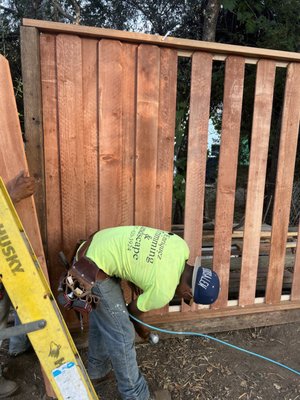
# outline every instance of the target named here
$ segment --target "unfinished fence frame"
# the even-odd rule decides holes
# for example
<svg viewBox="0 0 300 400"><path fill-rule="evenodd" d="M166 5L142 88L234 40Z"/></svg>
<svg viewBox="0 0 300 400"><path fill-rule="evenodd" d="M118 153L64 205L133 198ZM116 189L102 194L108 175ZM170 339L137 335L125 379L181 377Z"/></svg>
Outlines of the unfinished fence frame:
<svg viewBox="0 0 300 400"><path fill-rule="evenodd" d="M300 320L300 250L297 246L291 296L282 296L282 282L299 125L300 107L300 54L287 52L182 39L25 19L21 28L22 67L24 84L25 120L27 140L27 155L31 174L40 179L36 200L43 239L48 254L49 274L52 285L56 286L60 271L56 259L60 249L70 254L77 240L86 236L96 230L111 226L139 224L170 230L171 226L174 138L176 106L177 67L178 57L192 57L192 64L184 236L190 248L190 263L201 255L206 161L212 68L213 60L225 61L225 71L222 128L214 239L213 267L221 277L222 289L219 299L212 307L167 306L148 315L147 322L180 329L182 323L207 332L283 323ZM230 255L245 67L247 63L257 65L251 148L239 298L237 302L228 301ZM257 299L255 294L268 148L276 67L287 68L271 240L270 259L265 298Z"/></svg>

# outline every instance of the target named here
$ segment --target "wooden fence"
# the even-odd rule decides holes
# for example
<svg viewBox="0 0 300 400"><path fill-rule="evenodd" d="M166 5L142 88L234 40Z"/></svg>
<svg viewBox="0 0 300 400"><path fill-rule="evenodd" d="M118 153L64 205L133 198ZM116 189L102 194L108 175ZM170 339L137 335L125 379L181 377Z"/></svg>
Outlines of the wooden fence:
<svg viewBox="0 0 300 400"><path fill-rule="evenodd" d="M191 251L190 262L201 255L206 161L213 61L217 60L225 62L225 72L222 127L214 237L213 267L221 277L222 290L218 301L208 310L184 305L169 307L149 315L148 322L171 325L184 322L195 325L199 323L204 331L275 323L300 318L300 249L296 253L291 297L282 298L282 282L300 115L300 54L171 38L24 19L21 34L25 105L25 125L28 138L28 159L32 174L39 178L39 190L36 198L42 232L48 255L50 280L55 289L61 269L57 262L57 254L61 249L69 256L77 240L86 236L98 229L120 225L141 224L169 230L171 226L175 118L176 114L177 67L179 57L191 57L192 61L184 235ZM239 297L236 303L228 301L231 245L245 66L248 63L257 65L251 147ZM287 68L270 251L270 257L265 298L258 300L255 295L268 149L276 68Z"/></svg>

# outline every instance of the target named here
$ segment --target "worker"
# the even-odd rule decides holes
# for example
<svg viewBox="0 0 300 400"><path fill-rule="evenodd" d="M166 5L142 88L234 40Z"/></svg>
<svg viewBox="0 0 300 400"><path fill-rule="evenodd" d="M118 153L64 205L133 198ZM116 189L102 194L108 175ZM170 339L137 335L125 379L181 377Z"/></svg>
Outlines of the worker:
<svg viewBox="0 0 300 400"><path fill-rule="evenodd" d="M17 176L7 183L6 187L13 203L16 204L21 201L21 200L30 196L34 193L35 187L35 181L33 177L26 176L25 172L21 171ZM0 283L0 330L1 330L6 328L11 306L11 303L2 283ZM0 398L8 398L18 390L18 386L16 382L4 378L3 373L3 366L0 364ZM10 338L9 348L10 347L9 353L15 355L25 351L28 347L29 343L28 339L26 335L21 335ZM18 325L19 321L15 315L15 321ZM0 346L1 348L2 341L0 341Z"/></svg>
<svg viewBox="0 0 300 400"><path fill-rule="evenodd" d="M143 226L126 226L106 229L97 232L78 248L69 274L74 277L72 282L79 281L83 290L91 288L91 296L85 296L92 300L94 295L98 300L90 313L89 326L88 373L95 387L110 376L113 367L119 391L123 400L145 400L156 399L150 394L148 386L137 365L136 354L134 345L135 339L134 327L140 337L145 340L149 340L150 330L143 325L130 318L130 314L142 320L145 312L167 306L175 295L189 304L193 301L198 304L211 304L217 299L219 291L219 280L217 274L210 269L199 267L193 267L187 264L189 257L189 249L187 244L181 237L169 232ZM131 282L137 289L138 297L126 307L120 284L121 279Z"/></svg>

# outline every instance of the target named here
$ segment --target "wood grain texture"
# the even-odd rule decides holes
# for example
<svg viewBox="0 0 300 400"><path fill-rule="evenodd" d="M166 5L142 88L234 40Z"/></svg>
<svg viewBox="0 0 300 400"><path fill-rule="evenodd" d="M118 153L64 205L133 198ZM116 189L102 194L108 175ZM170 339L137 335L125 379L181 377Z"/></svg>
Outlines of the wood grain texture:
<svg viewBox="0 0 300 400"><path fill-rule="evenodd" d="M99 219L98 215L99 207L99 161L98 154L99 150L98 145L98 93L97 89L98 79L98 41L91 39L82 39L82 83L83 133L84 137L83 141L84 161L84 182L86 227L87 237L99 229Z"/></svg>
<svg viewBox="0 0 300 400"><path fill-rule="evenodd" d="M239 304L243 306L254 303L255 296L258 262L264 197L264 193L269 142L275 75L275 62L271 61L262 60L258 62L255 92L254 109L251 139L251 149L247 191L247 198L244 231L244 241L242 257L241 272Z"/></svg>
<svg viewBox="0 0 300 400"><path fill-rule="evenodd" d="M157 164L156 197L155 226L161 229L171 231L172 215L173 176L174 164L174 150L175 134L176 112L177 73L177 52L170 49L161 49L160 66L159 110L158 135Z"/></svg>
<svg viewBox="0 0 300 400"><path fill-rule="evenodd" d="M283 110L279 151L274 203L273 214L271 244L269 269L266 292L266 303L272 304L280 301L281 294L285 254L286 248L285 249L289 220L292 190L299 126L300 85L300 64L290 63L287 69L287 74Z"/></svg>
<svg viewBox="0 0 300 400"><path fill-rule="evenodd" d="M47 232L47 255L50 265L49 272L51 285L56 288L58 280L62 272L61 267L57 262L58 253L62 248L62 235L61 222L62 218L61 203L61 193L60 174L59 151L58 126L57 109L57 86L56 63L56 39L55 35L43 34L40 39L41 75L43 116L44 140L45 188L45 197L47 222L46 226Z"/></svg>
<svg viewBox="0 0 300 400"><path fill-rule="evenodd" d="M160 49L155 46L150 46L140 45L138 49L137 86L137 106L136 145L136 168L135 191L135 224L155 227L156 221L156 190L157 168L158 135L159 107L159 88L160 66Z"/></svg>
<svg viewBox="0 0 300 400"><path fill-rule="evenodd" d="M157 163L156 182L155 219L155 227L164 230L171 231L172 215L173 176L174 162L175 124L176 120L176 102L177 80L177 52L170 49L161 49L160 56L159 108L158 125ZM158 314L162 315L168 312L169 305L156 310L150 311L150 315Z"/></svg>
<svg viewBox="0 0 300 400"><path fill-rule="evenodd" d="M188 153L186 179L185 204L184 229L184 237L189 247L190 253L188 261L189 265L194 265L197 257L201 257L202 241L202 231L205 193L205 182L208 133L212 70L212 54L196 52L192 58L191 88L190 97L190 109L188 139ZM182 301L182 312L192 309ZM193 312L197 307L195 303L192 308Z"/></svg>
<svg viewBox="0 0 300 400"><path fill-rule="evenodd" d="M40 40L40 36L39 32L36 28L22 27L20 29L21 50L22 72L24 107L24 117L26 140L26 156L30 173L36 179L36 190L34 195L39 225L43 243L46 244L46 214L44 198L45 198L45 193L43 141L42 101L41 96L40 56L39 52Z"/></svg>
<svg viewBox="0 0 300 400"><path fill-rule="evenodd" d="M136 120L136 82L137 60L137 45L124 43L122 45L122 83L123 87L122 96L122 177L120 225L134 225L134 200L135 158L135 142Z"/></svg>
<svg viewBox="0 0 300 400"><path fill-rule="evenodd" d="M116 226L120 225L121 221L120 215L121 203L120 189L122 186L122 115L122 98L123 94L122 79L122 44L117 41L101 40L99 43L99 130L99 148L100 170L100 207L99 211L100 225L100 229Z"/></svg>
<svg viewBox="0 0 300 400"><path fill-rule="evenodd" d="M80 239L86 238L86 213L85 190L85 176L84 145L85 141L83 127L83 102L82 79L82 47L81 40L78 36L64 35L58 35L56 41L57 75L58 105L59 143L59 153L61 169L62 220L63 242L63 248L68 257L72 251L73 253L75 243Z"/></svg>
<svg viewBox="0 0 300 400"><path fill-rule="evenodd" d="M214 303L213 308L223 307L227 305L228 297L231 245L231 238L233 222L235 193L239 145L241 116L242 106L245 63L243 58L229 56L226 60L222 123L221 142L218 173L217 194L215 221L213 263L213 268L219 275L222 290L221 291L218 300Z"/></svg>
<svg viewBox="0 0 300 400"><path fill-rule="evenodd" d="M202 238L203 211L204 207L205 183L207 149L211 86L212 64L212 55L198 52L193 54L192 63L189 128L188 139L188 154L186 180L185 215L184 224L184 238L187 242L190 250L190 257L188 261L190 265L194 265L195 260L197 256L201 256Z"/></svg>

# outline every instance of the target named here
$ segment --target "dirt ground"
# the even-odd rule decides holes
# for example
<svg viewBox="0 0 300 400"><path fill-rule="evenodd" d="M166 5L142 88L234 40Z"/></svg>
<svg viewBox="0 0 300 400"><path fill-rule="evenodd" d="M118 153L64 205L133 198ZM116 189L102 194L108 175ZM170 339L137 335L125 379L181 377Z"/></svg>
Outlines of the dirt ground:
<svg viewBox="0 0 300 400"><path fill-rule="evenodd" d="M221 400L225 399L242 400L254 399L273 400L300 400L300 377L295 373L266 361L201 337L171 336L173 337L161 339L157 345L151 345L147 343L137 343L137 350L138 362L151 388L164 388L169 390L173 400ZM300 323L220 333L211 335L222 340L273 359L290 367L295 370L300 371L299 339L300 333ZM7 376L12 379L17 381L20 387L16 395L10 398L16 400L42 400L44 392L39 365L33 351L11 359L7 353L7 342L5 342L0 352L0 361L8 363ZM103 383L98 390L99 397L103 400L116 400L120 399L117 391L115 381L107 383ZM85 363L86 361L86 348L82 348L80 352Z"/></svg>

